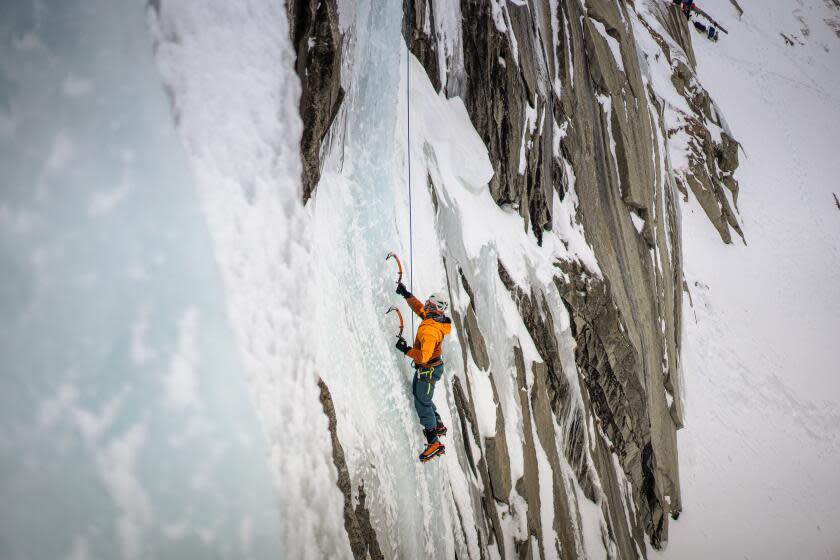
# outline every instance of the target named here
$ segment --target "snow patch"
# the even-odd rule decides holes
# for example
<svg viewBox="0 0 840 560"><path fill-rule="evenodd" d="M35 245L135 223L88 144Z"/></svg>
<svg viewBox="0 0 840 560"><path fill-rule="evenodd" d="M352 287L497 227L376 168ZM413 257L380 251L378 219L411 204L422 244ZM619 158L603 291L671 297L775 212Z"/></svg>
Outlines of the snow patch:
<svg viewBox="0 0 840 560"><path fill-rule="evenodd" d="M69 134L64 131L59 131L54 137L50 152L47 158L45 166L45 171L52 173L57 173L63 171L66 167L74 158L76 154L73 141Z"/></svg>
<svg viewBox="0 0 840 560"><path fill-rule="evenodd" d="M484 438L495 437L497 420L496 416L497 412L497 404L495 400L491 383L488 373L470 368L470 380L473 391L473 399L476 413L477 427L480 435Z"/></svg>
<svg viewBox="0 0 840 560"><path fill-rule="evenodd" d="M90 548L87 539L81 536L76 536L73 542L73 545L70 551L64 558L64 560L91 560Z"/></svg>
<svg viewBox="0 0 840 560"><path fill-rule="evenodd" d="M196 347L196 331L198 323L198 311L192 307L184 313L178 325L178 340L176 353L172 358L168 374L163 380L166 393L166 402L174 408L183 409L193 407L198 404L197 392L198 378L196 370L198 363L198 357Z"/></svg>
<svg viewBox="0 0 840 560"><path fill-rule="evenodd" d="M132 191L132 185L125 181L113 189L106 191L101 191L95 194L90 200L88 207L88 213L93 216L97 216L109 213L115 209Z"/></svg>
<svg viewBox="0 0 840 560"><path fill-rule="evenodd" d="M90 81L71 75L66 78L62 84L62 92L68 97L80 97L92 92L93 87Z"/></svg>
<svg viewBox="0 0 840 560"><path fill-rule="evenodd" d="M621 54L620 43L608 33L604 24L592 18L588 20L603 38L607 44L612 54L617 67L622 73L626 73ZM620 8L618 11L621 12Z"/></svg>
<svg viewBox="0 0 840 560"><path fill-rule="evenodd" d="M48 429L54 427L58 420L71 410L79 395L79 391L77 386L67 383L63 383L52 398L41 403L39 410L39 422L41 429Z"/></svg>
<svg viewBox="0 0 840 560"><path fill-rule="evenodd" d="M152 523L154 515L148 497L136 475L136 459L139 451L145 443L145 430L142 426L136 425L127 430L122 436L110 442L104 450L97 452L96 461L101 478L120 513L117 523L122 547L123 557L129 560L146 557L144 535Z"/></svg>
<svg viewBox="0 0 840 560"><path fill-rule="evenodd" d="M642 234L643 230L645 226L645 220L634 211L631 210L630 215L633 224L638 234Z"/></svg>
<svg viewBox="0 0 840 560"><path fill-rule="evenodd" d="M131 344L130 355L133 363L142 367L157 357L157 352L148 346L146 339L149 328L149 315L147 310L143 310L138 318L131 328Z"/></svg>

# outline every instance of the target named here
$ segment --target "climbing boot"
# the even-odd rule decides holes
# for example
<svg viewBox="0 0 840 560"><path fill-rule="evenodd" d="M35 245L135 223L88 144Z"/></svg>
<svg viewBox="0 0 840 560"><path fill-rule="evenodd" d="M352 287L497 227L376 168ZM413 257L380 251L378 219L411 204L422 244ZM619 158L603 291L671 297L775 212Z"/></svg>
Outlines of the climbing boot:
<svg viewBox="0 0 840 560"><path fill-rule="evenodd" d="M437 436L441 437L446 435L447 433L447 427L441 423L437 425L434 429L434 434Z"/></svg>
<svg viewBox="0 0 840 560"><path fill-rule="evenodd" d="M424 463L439 455L445 454L445 446L441 443L438 440L427 445L426 449L419 456L419 460Z"/></svg>

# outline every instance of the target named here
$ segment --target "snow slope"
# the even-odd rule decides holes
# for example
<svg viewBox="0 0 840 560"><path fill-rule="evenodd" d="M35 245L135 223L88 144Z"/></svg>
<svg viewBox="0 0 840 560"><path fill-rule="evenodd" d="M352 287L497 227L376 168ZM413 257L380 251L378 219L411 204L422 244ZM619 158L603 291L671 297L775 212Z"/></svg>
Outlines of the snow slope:
<svg viewBox="0 0 840 560"><path fill-rule="evenodd" d="M684 356L687 402L686 427L679 435L685 513L672 526L666 558L837 558L840 553L840 431L840 367L836 350L840 328L840 212L831 193L840 193L840 161L836 153L840 122L840 39L823 20L840 17L830 2L738 1L745 12L740 20L729 0L708 0L700 5L731 32L715 44L693 34L700 79L724 112L735 137L742 143L741 164L736 175L742 185L738 205L747 242L724 247L693 198L683 208L685 275L693 305L685 313ZM780 33L802 40L789 47Z"/></svg>

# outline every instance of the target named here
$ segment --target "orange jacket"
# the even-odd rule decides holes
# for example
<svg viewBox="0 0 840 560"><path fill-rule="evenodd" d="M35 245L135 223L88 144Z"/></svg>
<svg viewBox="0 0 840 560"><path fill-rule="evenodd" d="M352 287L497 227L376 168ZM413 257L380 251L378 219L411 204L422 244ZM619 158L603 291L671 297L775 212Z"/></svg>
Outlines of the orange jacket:
<svg viewBox="0 0 840 560"><path fill-rule="evenodd" d="M442 353L442 345L444 337L450 333L452 328L450 320L446 318L440 321L426 315L423 304L415 296L410 296L406 300L413 311L423 320L418 328L413 347L405 354L413 359L416 364L421 366L438 360Z"/></svg>

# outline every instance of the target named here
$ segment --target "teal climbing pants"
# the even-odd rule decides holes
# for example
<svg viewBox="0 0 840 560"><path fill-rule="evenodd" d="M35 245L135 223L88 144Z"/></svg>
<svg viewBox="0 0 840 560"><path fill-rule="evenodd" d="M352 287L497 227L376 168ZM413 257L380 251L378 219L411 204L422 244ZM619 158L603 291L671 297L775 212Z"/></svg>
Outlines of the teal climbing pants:
<svg viewBox="0 0 840 560"><path fill-rule="evenodd" d="M428 430L434 429L438 425L442 423L434 405L433 400L434 390L436 382L440 380L443 374L443 364L438 366L428 367L420 367L416 368L412 386L415 407L420 421L424 428Z"/></svg>

